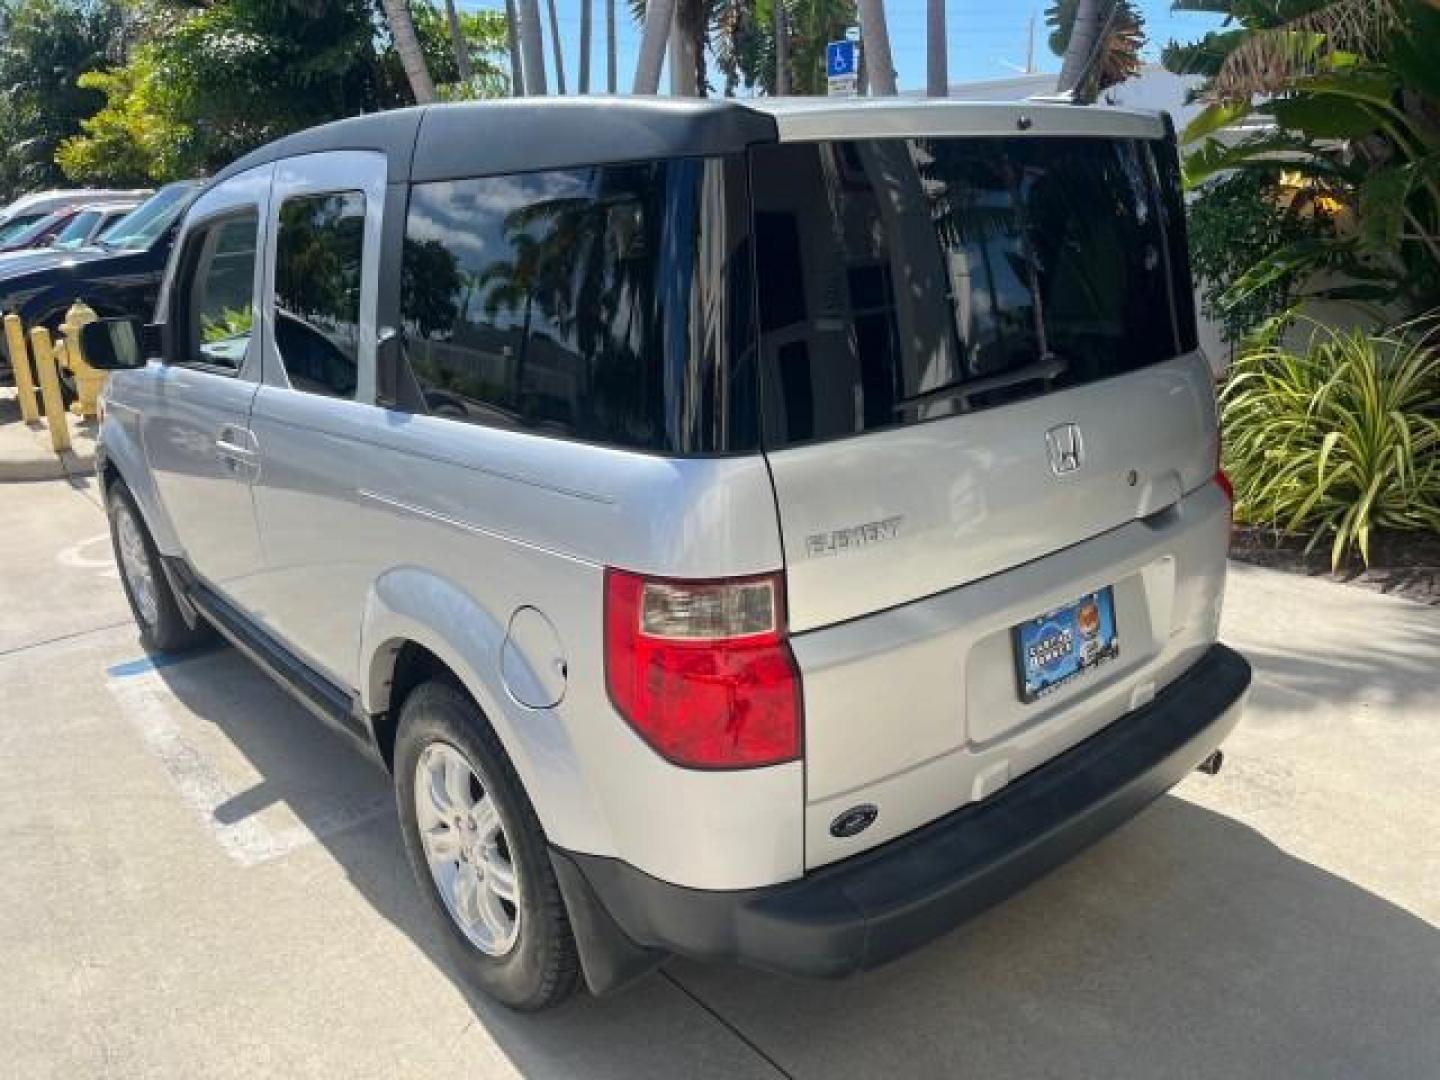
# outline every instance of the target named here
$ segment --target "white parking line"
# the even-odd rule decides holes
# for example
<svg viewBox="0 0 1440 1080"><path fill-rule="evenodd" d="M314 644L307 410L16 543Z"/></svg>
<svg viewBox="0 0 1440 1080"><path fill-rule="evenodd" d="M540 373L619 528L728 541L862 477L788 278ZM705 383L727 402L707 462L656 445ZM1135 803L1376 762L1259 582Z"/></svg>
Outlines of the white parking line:
<svg viewBox="0 0 1440 1080"><path fill-rule="evenodd" d="M269 828L253 814L234 822L223 822L217 812L237 795L216 766L188 740L173 715L174 699L160 675L149 665L131 673L123 666L106 681L123 714L167 772L183 799L192 807L224 852L241 865L251 866L277 859L324 837L362 824L392 811L393 803L388 793L358 795L350 799L341 798L319 814L310 815L309 823L299 823L279 829Z"/></svg>

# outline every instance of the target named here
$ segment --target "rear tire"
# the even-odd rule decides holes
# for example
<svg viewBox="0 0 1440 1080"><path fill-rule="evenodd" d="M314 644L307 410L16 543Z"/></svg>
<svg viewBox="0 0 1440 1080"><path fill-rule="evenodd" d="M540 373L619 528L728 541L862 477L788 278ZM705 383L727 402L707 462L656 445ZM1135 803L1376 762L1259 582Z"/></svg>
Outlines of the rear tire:
<svg viewBox="0 0 1440 1080"><path fill-rule="evenodd" d="M407 855L425 900L465 981L501 1003L520 1011L537 1011L559 1005L578 986L579 966L577 951L540 822L500 741L473 700L449 679L424 682L407 697L401 709L394 756L397 803Z"/></svg>
<svg viewBox="0 0 1440 1080"><path fill-rule="evenodd" d="M107 489L107 508L114 554L125 593L146 648L153 651L178 652L192 648L211 639L214 631L201 620L192 628L185 621L161 562L160 556L133 496L123 481L114 480Z"/></svg>

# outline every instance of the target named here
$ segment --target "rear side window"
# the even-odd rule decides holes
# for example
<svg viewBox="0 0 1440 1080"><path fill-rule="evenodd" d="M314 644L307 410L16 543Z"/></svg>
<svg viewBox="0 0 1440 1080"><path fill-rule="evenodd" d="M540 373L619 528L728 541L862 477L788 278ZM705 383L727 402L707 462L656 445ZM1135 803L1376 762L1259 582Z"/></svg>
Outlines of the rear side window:
<svg viewBox="0 0 1440 1080"><path fill-rule="evenodd" d="M754 450L757 436L754 368L747 368L751 335L748 221L742 160L681 159L417 184L411 194L402 267L402 316L407 356L430 415L672 455Z"/></svg>
<svg viewBox="0 0 1440 1080"><path fill-rule="evenodd" d="M1079 138L971 139L919 138L764 146L753 152L752 176L766 445L777 447L915 423L1002 404L1120 374L1175 356L1179 343L1167 272L1165 223L1150 146L1141 141Z"/></svg>
<svg viewBox="0 0 1440 1080"><path fill-rule="evenodd" d="M292 386L301 391L352 399L357 385L361 276L363 252L365 201L362 192L348 192L287 198L280 207L277 238L274 295L275 317L275 343Z"/></svg>

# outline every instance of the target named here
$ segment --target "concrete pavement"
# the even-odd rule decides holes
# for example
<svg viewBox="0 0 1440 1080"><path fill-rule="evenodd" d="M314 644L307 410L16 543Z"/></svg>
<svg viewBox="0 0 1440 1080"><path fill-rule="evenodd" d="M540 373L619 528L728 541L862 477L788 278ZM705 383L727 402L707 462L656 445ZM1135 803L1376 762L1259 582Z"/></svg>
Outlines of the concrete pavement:
<svg viewBox="0 0 1440 1080"><path fill-rule="evenodd" d="M53 449L50 433L43 419L33 423L22 422L16 390L12 387L0 387L0 483L60 479L85 476L93 471L94 462L96 423L67 414L67 422L70 430L71 448L57 454Z"/></svg>
<svg viewBox="0 0 1440 1080"><path fill-rule="evenodd" d="M1219 778L1195 777L1089 853L932 947L856 981L823 985L682 962L611 1000L578 999L552 1015L521 1018L464 995L426 923L401 849L386 779L303 713L235 652L223 647L158 668L140 651L104 542L105 523L92 484L59 482L0 486L0 530L8 556L0 575L0 945L0 1076L713 1077L1033 1076L1430 1077L1440 1072L1440 611L1321 582L1236 566L1227 600L1226 637L1256 662L1256 692Z"/></svg>

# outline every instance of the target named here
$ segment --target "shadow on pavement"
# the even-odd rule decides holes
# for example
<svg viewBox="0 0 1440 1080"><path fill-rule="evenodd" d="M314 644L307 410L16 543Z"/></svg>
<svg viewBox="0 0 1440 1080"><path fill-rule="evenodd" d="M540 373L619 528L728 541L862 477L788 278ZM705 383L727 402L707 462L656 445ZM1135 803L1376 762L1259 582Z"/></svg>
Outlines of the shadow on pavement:
<svg viewBox="0 0 1440 1080"><path fill-rule="evenodd" d="M1243 649L1257 675L1281 688L1338 703L1366 700L1399 705L1417 705L1436 702L1440 675L1440 612L1431 626L1411 622L1376 626L1367 640L1350 639L1343 651L1316 648L1309 643L1294 649L1248 644Z"/></svg>
<svg viewBox="0 0 1440 1080"><path fill-rule="evenodd" d="M867 976L841 983L805 983L743 970L672 962L666 974L797 1077L1098 1076L1419 1077L1440 1073L1440 931L1384 899L1294 857L1231 819L1170 796L1080 859L931 947ZM216 818L232 823L281 802L315 833L361 895L465 991L418 897L392 811L382 812L389 780L307 715L238 654L224 648L160 670L171 691L199 717L217 726L258 771L262 781L220 807ZM519 1070L531 1077L695 1076L704 1062L675 1060L673 1048L690 1044L685 1032L656 1031L657 995L672 988L655 977L602 1002L583 995L553 1014L518 1016L465 992L480 1021ZM371 808L359 824L337 827L336 803Z"/></svg>

